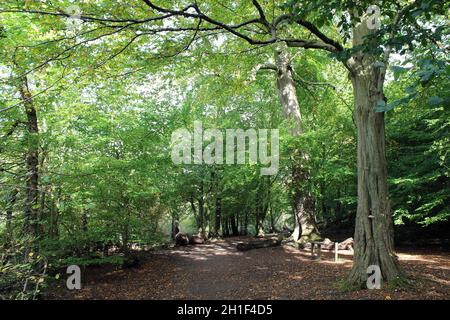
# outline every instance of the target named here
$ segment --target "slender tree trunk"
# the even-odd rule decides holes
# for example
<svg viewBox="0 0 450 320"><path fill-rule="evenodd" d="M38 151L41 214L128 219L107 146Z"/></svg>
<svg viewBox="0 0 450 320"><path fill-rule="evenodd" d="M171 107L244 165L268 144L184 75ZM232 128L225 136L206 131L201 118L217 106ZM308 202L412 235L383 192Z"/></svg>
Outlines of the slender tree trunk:
<svg viewBox="0 0 450 320"><path fill-rule="evenodd" d="M204 227L204 207L203 198L201 195L198 199L198 231L200 235L203 231Z"/></svg>
<svg viewBox="0 0 450 320"><path fill-rule="evenodd" d="M89 232L88 231L88 211L87 209L83 209L82 215L81 218L81 223L82 231L85 233Z"/></svg>
<svg viewBox="0 0 450 320"><path fill-rule="evenodd" d="M31 236L37 236L37 227L38 209L39 205L38 200L39 196L38 187L39 144L38 137L39 132L38 125L37 113L32 100L32 96L29 90L27 79L25 75L20 81L19 89L22 101L25 107L25 111L27 116L27 120L28 148L26 156L26 169L27 167L26 184L25 215L24 231Z"/></svg>
<svg viewBox="0 0 450 320"><path fill-rule="evenodd" d="M255 225L256 232L255 236L258 237L264 237L263 220L263 212L262 214L263 208L263 203L265 196L261 192L263 188L261 187L262 183L261 181L258 186L258 190L256 194L255 205L255 220L256 218Z"/></svg>
<svg viewBox="0 0 450 320"><path fill-rule="evenodd" d="M130 231L130 220L131 216L130 209L128 205L128 200L125 200L125 205L122 206L122 209L126 212L125 219L122 231L122 246L121 250L125 257L129 256L129 251ZM82 219L86 218L86 229L87 227L87 215Z"/></svg>
<svg viewBox="0 0 450 320"><path fill-rule="evenodd" d="M277 233L275 218L273 211L273 206L271 202L269 202L269 208L268 208L270 219L270 233Z"/></svg>
<svg viewBox="0 0 450 320"><path fill-rule="evenodd" d="M198 212L199 218L198 222L199 222L198 228L199 230L199 234L203 237L207 236L206 235L205 224L205 215L206 217L205 210L205 204L203 190L204 192L203 184L203 182L201 185L199 198L198 199Z"/></svg>
<svg viewBox="0 0 450 320"><path fill-rule="evenodd" d="M242 231L242 235L248 235L248 206L244 207L246 208L244 218Z"/></svg>
<svg viewBox="0 0 450 320"><path fill-rule="evenodd" d="M171 224L171 238L174 242L176 234L179 232L179 217L177 213L172 209L171 212L172 223ZM194 213L195 215L195 212Z"/></svg>
<svg viewBox="0 0 450 320"><path fill-rule="evenodd" d="M224 217L223 220L222 224L223 228L223 233L225 237L228 237L230 235L229 230L228 217Z"/></svg>
<svg viewBox="0 0 450 320"><path fill-rule="evenodd" d="M266 218L270 201L271 194L270 190L271 186L270 181L269 182L266 177L260 182L256 199L256 237L264 237L265 234L264 229L264 222Z"/></svg>
<svg viewBox="0 0 450 320"><path fill-rule="evenodd" d="M295 241L299 240L303 242L313 239L320 238L320 234L316 225L314 217L314 201L310 192L303 187L304 183L310 179L309 173L304 164L308 161L308 156L304 152L298 151L294 159L300 160L294 162L292 173L292 187L294 190L293 204L295 227L292 236ZM293 68L290 62L290 58L286 46L280 44L277 48L275 53L278 93L283 112L286 117L292 121L293 128L292 131L293 136L301 136L302 130L300 107L297 97L296 89L293 77Z"/></svg>
<svg viewBox="0 0 450 320"><path fill-rule="evenodd" d="M199 222L198 221L197 211L195 206L195 202L194 199L195 201L194 193L191 193L189 200L194 217L196 217L196 222L198 227Z"/></svg>
<svg viewBox="0 0 450 320"><path fill-rule="evenodd" d="M12 223L13 219L13 211L14 205L16 201L18 190L19 189L13 189L8 195L6 199L6 243L4 243L8 246L12 244L13 239L13 227Z"/></svg>
<svg viewBox="0 0 450 320"><path fill-rule="evenodd" d="M256 237L264 237L265 233L264 230L264 226L263 221L261 215L261 213L257 214L259 215L257 219L256 228Z"/></svg>
<svg viewBox="0 0 450 320"><path fill-rule="evenodd" d="M235 215L231 215L233 216L229 216L231 217L229 218L231 227L232 235L235 236L239 235L238 228L237 229L236 219Z"/></svg>
<svg viewBox="0 0 450 320"><path fill-rule="evenodd" d="M342 205L340 200L337 200L335 210L335 215L336 221L340 221L342 218ZM341 190L339 189L338 188L336 198L339 199L340 199L341 195Z"/></svg>
<svg viewBox="0 0 450 320"><path fill-rule="evenodd" d="M325 184L326 183L322 182L320 184L320 193L321 195L320 204L322 215L322 217L326 217L327 211L326 205L325 188Z"/></svg>
<svg viewBox="0 0 450 320"><path fill-rule="evenodd" d="M221 208L221 204L222 200L221 195L217 195L216 199L215 210L215 222L214 231L216 235L216 236L220 236L221 223L222 215Z"/></svg>
<svg viewBox="0 0 450 320"><path fill-rule="evenodd" d="M50 237L53 238L57 238L59 235L59 210L57 204L59 203L61 196L61 189L59 186L56 191L56 195L53 197L50 212Z"/></svg>
<svg viewBox="0 0 450 320"><path fill-rule="evenodd" d="M123 228L122 241L122 253L126 256L130 255L129 254L129 228L128 221Z"/></svg>
<svg viewBox="0 0 450 320"><path fill-rule="evenodd" d="M355 244L355 252L353 260L353 267L347 281L353 285L360 287L365 285L368 277L367 270L368 266L375 265L380 267L383 278L389 282L402 275L394 250L393 224L390 205L387 178L387 166L385 154L385 136L384 113L374 111L379 101L385 100L383 88L386 67L379 67L374 56L363 53L356 53L350 61L352 71L350 75L352 82L354 94L354 116L357 128L357 138L358 202L354 236ZM361 23L354 31L354 46L361 44L365 36L370 32L367 28L366 23Z"/></svg>
<svg viewBox="0 0 450 320"><path fill-rule="evenodd" d="M46 192L45 188L41 186L42 191L39 193L40 197L40 202L38 214L37 216L39 221L44 221L46 217L45 218L46 212L45 213L46 196ZM41 235L45 234L45 225L41 223L38 227L37 229L38 234L42 234Z"/></svg>

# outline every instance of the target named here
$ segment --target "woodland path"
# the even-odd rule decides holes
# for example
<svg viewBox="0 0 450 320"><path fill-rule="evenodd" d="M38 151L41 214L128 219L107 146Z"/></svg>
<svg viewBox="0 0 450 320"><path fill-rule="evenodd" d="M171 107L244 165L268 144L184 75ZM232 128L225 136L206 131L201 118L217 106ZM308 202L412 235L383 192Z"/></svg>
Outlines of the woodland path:
<svg viewBox="0 0 450 320"><path fill-rule="evenodd" d="M146 254L146 259L139 268L117 270L112 268L102 267L87 269L83 289L73 292L63 289L63 285L46 298L71 299L450 299L450 254L440 251L400 250L399 258L403 267L415 280L415 288L406 291L368 290L346 293L334 288L337 282L345 277L351 266L351 254L343 255L339 263L333 262L333 252L324 252L321 261L312 261L308 250L300 250L287 246L259 249L242 252L236 250L236 242L242 238L232 238L211 244L183 247L156 251Z"/></svg>

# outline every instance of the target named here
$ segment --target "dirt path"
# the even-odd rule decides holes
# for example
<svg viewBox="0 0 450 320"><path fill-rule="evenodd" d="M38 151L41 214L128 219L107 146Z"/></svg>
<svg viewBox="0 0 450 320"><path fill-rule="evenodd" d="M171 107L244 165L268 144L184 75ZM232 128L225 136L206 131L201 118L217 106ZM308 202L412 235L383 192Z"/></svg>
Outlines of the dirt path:
<svg viewBox="0 0 450 320"><path fill-rule="evenodd" d="M351 255L341 256L341 261L335 264L332 252L325 252L321 261L311 260L309 252L305 250L298 250L287 246L238 252L234 246L239 239L230 239L226 241L204 245L183 247L149 253L146 260L140 268L117 270L105 267L86 270L83 290L73 292L63 289L62 285L49 298L78 299L450 299L450 257L449 253L427 253L419 251L411 252L403 251L399 255L402 266L414 280L415 288L407 291L369 290L348 293L344 293L335 288L334 284L345 276L351 267Z"/></svg>

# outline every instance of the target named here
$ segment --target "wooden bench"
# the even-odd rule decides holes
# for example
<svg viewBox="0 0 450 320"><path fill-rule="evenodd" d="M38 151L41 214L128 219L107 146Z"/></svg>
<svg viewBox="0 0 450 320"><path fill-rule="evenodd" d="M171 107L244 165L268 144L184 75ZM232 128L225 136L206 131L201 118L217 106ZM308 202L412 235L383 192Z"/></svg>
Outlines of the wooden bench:
<svg viewBox="0 0 450 320"><path fill-rule="evenodd" d="M312 259L315 259L320 260L321 258L321 247L323 244L323 242L319 242L315 241L313 242L311 242L311 255ZM315 256L314 254L314 249L317 245L317 251Z"/></svg>

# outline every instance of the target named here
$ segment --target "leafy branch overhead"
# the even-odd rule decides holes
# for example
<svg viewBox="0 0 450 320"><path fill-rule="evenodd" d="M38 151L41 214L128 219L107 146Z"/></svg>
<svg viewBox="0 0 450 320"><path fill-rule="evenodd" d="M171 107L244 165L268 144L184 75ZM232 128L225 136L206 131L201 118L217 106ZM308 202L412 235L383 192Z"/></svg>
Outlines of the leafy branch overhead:
<svg viewBox="0 0 450 320"><path fill-rule="evenodd" d="M341 279L344 288L366 288L368 267L378 266L383 283L392 286L409 284L408 272L427 269L433 279L445 279L449 275L429 262L421 267L398 256L395 244L445 243L450 203L449 164L448 2L433 0L345 0L256 0L248 1L186 0L74 1L66 0L39 1L9 0L0 3L0 226L0 298L37 298L46 286L61 285L61 270L74 263L90 271L93 264L108 272L108 293L92 289L91 295L108 296L111 287L122 281L123 297L186 297L161 291L177 282L190 292L195 287L200 299L220 271L232 297L251 298L270 293L270 297L327 297L334 293L331 283ZM324 261L322 271L302 248L321 245L332 248L334 242L352 246L341 265ZM154 291L135 288L124 279L155 283ZM239 254L236 241L242 241L259 250ZM254 280L241 278L248 273L263 279L249 295ZM344 297L367 298L372 294L362 291ZM137 266L160 273L124 271ZM272 281L281 273L289 274L279 285ZM435 284L421 284L425 297ZM269 256L277 257L262 265L253 263ZM407 292L396 297L415 297L419 294ZM202 246L175 248L171 246L191 244ZM306 281L303 272L315 275ZM84 290L79 297L90 296ZM206 268L212 273L197 272Z"/></svg>

